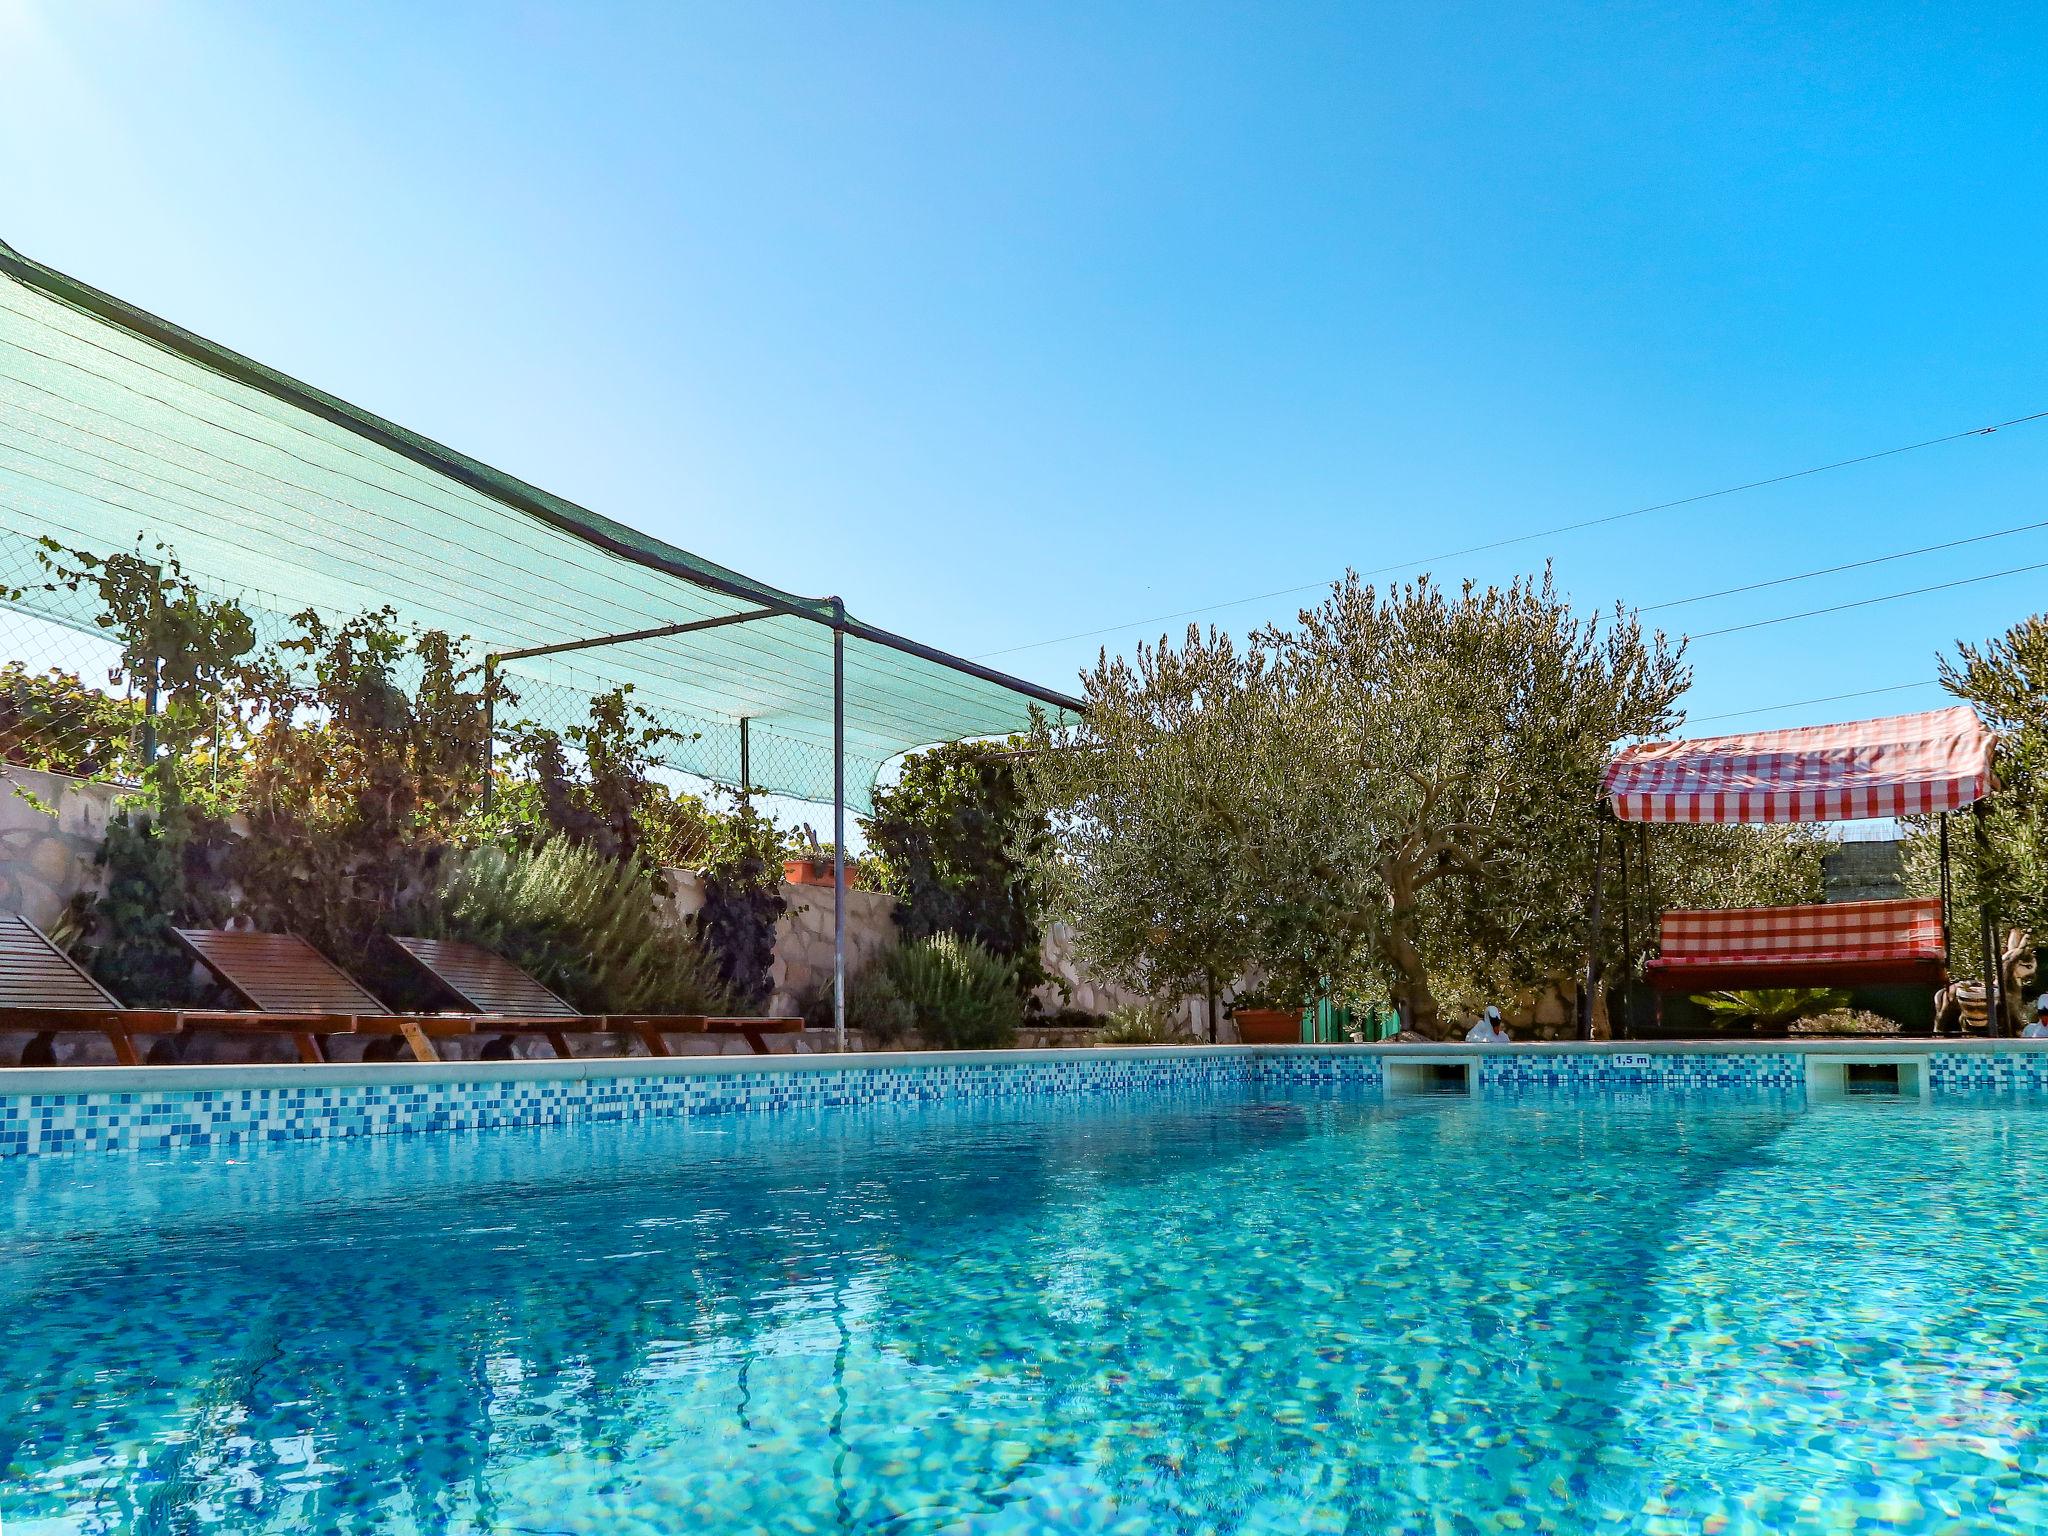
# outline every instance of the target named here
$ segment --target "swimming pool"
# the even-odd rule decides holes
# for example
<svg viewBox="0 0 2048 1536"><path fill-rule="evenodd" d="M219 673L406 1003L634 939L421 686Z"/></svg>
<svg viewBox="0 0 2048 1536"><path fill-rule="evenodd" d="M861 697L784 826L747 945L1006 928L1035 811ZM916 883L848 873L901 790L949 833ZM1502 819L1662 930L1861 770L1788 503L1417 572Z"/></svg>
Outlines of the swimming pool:
<svg viewBox="0 0 2048 1536"><path fill-rule="evenodd" d="M1174 1085L1138 1095L912 1105L1 1164L0 1515L7 1532L982 1532L2009 1531L2048 1524L2048 1305L2031 1293L2048 1243L2048 1117L2027 1103L1860 1101L1808 1106L1798 1092L1528 1091L1446 1098L1255 1082Z"/></svg>

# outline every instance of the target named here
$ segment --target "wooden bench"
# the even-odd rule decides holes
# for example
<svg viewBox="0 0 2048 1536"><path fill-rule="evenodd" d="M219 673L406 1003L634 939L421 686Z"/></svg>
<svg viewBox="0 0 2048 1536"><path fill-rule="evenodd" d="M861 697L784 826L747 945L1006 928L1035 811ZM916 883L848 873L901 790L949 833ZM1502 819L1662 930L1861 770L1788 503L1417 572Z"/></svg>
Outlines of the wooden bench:
<svg viewBox="0 0 2048 1536"><path fill-rule="evenodd" d="M1773 987L1808 987L1901 983L1941 986L1947 979L1947 953L1941 901L1936 897L1786 907L1671 911L1662 918L1659 955L1648 963L1648 981L1661 992L1693 993Z"/></svg>

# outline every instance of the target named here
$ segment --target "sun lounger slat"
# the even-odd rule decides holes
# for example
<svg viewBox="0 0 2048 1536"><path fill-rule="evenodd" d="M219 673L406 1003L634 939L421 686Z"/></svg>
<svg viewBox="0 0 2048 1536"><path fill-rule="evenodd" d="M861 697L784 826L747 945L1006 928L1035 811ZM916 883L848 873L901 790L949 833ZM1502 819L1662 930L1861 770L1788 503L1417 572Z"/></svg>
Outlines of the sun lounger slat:
<svg viewBox="0 0 2048 1536"><path fill-rule="evenodd" d="M306 941L294 935L241 931L174 929L177 936L214 974L252 1008L268 1013L300 1015L380 1016L391 1011Z"/></svg>
<svg viewBox="0 0 2048 1536"><path fill-rule="evenodd" d="M577 1009L515 965L490 950L463 941L394 936L393 943L467 1007L479 1013L523 1020L581 1021L582 1016Z"/></svg>
<svg viewBox="0 0 2048 1536"><path fill-rule="evenodd" d="M120 1002L23 916L0 913L0 1007L65 1008L100 1010L120 1008Z"/></svg>

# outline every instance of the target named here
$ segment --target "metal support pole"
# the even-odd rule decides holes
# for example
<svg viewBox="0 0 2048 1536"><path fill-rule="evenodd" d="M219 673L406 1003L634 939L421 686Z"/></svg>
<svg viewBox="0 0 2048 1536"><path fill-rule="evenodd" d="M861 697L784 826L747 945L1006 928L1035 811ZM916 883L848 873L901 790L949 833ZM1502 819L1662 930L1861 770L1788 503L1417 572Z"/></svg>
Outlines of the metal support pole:
<svg viewBox="0 0 2048 1536"><path fill-rule="evenodd" d="M1645 904L1646 919L1652 926L1652 934L1645 937L1647 946L1660 947L1662 908L1651 857L1652 837L1650 823L1638 823L1639 860L1638 865L1638 882L1641 886ZM1653 989L1651 996L1653 1025L1662 1027L1662 994Z"/></svg>
<svg viewBox="0 0 2048 1536"><path fill-rule="evenodd" d="M1617 842L1620 891L1620 921L1624 970L1622 985L1622 1015L1619 1029L1612 1032L1619 1038L1628 1038L1631 1029L1632 1013L1634 954L1630 919L1631 897L1630 885L1629 840L1625 828L1617 828Z"/></svg>
<svg viewBox="0 0 2048 1536"><path fill-rule="evenodd" d="M1983 801L1979 801L1973 809L1977 858L1977 876L1980 907L1984 996L1987 1036L1998 1037L2003 1035L2003 1011L2000 996L2000 980L1994 916L1986 879L1989 853Z"/></svg>
<svg viewBox="0 0 2048 1536"><path fill-rule="evenodd" d="M1591 889L1587 917L1588 930L1584 984L1579 1004L1578 1039L1589 1040L1594 1039L1594 1002L1600 977L1600 956L1601 890L1606 832L1609 814L1603 804L1597 820Z"/></svg>
<svg viewBox="0 0 2048 1536"><path fill-rule="evenodd" d="M832 601L835 615L841 622L833 630L834 859L834 1048L841 1053L846 1050L846 980L845 957L846 898L845 857L845 729L843 604L836 596Z"/></svg>
<svg viewBox="0 0 2048 1536"><path fill-rule="evenodd" d="M487 811L492 807L494 799L495 692L497 657L486 654L483 665L483 683L482 806Z"/></svg>
<svg viewBox="0 0 2048 1536"><path fill-rule="evenodd" d="M1940 867L1939 871L1944 957L1952 953L1953 941L1951 910L1952 882L1950 856L1949 812L1941 812L1938 817Z"/></svg>
<svg viewBox="0 0 2048 1536"><path fill-rule="evenodd" d="M740 717L738 722L739 738L739 794L743 805L750 805L751 772L750 765L750 717Z"/></svg>

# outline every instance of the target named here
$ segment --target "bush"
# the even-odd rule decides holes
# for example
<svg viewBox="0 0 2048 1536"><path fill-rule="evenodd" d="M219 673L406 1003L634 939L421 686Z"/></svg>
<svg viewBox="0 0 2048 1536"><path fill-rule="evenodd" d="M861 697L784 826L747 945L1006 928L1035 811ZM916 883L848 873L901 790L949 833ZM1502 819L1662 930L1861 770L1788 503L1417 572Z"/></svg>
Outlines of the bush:
<svg viewBox="0 0 2048 1536"><path fill-rule="evenodd" d="M1048 845L1046 821L1026 805L1011 759L1002 747L986 743L962 742L926 749L907 758L898 784L874 789L872 814L861 823L886 889L900 900L896 918L906 940L917 941L939 933L955 933L1010 961L1020 997L1027 997L1044 979L1038 918L1021 853Z"/></svg>
<svg viewBox="0 0 2048 1536"><path fill-rule="evenodd" d="M951 934L940 934L898 946L869 970L883 972L906 1005L924 1044L939 1049L997 1049L1012 1045L1023 1014L1014 964L974 942Z"/></svg>
<svg viewBox="0 0 2048 1536"><path fill-rule="evenodd" d="M703 872L704 903L698 920L703 940L716 965L719 982L740 1009L757 1012L771 996L776 926L787 905L780 892L785 849L782 832L742 798L736 797L731 813L713 818L711 855Z"/></svg>
<svg viewBox="0 0 2048 1536"><path fill-rule="evenodd" d="M449 856L428 893L399 912L397 932L466 940L498 952L587 1013L713 1014L731 1012L732 1004L704 947L663 913L661 893L645 869L630 862L608 860L591 848L556 837L529 851L488 846Z"/></svg>
<svg viewBox="0 0 2048 1536"><path fill-rule="evenodd" d="M111 820L95 862L103 872L104 890L78 902L88 965L96 978L126 1004L138 1007L185 1007L200 1001L193 983L193 960L171 933L174 925L186 920L184 850L176 825L168 828L139 800L127 803Z"/></svg>
<svg viewBox="0 0 2048 1536"><path fill-rule="evenodd" d="M138 701L112 697L85 684L77 674L54 669L32 674L23 662L11 660L0 666L0 760L26 767L98 779L136 777L142 768L135 748L143 722Z"/></svg>
<svg viewBox="0 0 2048 1536"><path fill-rule="evenodd" d="M1125 1005L1114 1011L1097 1031L1097 1043L1104 1045L1149 1045L1179 1043L1189 1038L1174 1014L1160 1003Z"/></svg>
<svg viewBox="0 0 2048 1536"><path fill-rule="evenodd" d="M898 984L885 956L864 968L851 979L848 992L846 1025L850 1033L857 1031L868 1046L888 1046L902 1039L917 1027L915 1011ZM834 1026L833 987L829 982L812 996L803 1011L809 1028L830 1029Z"/></svg>
<svg viewBox="0 0 2048 1536"><path fill-rule="evenodd" d="M1746 1024L1765 1030L1785 1028L1800 1020L1846 1009L1850 1000L1848 992L1822 988L1779 988L1716 992L1696 999L1719 1025Z"/></svg>

